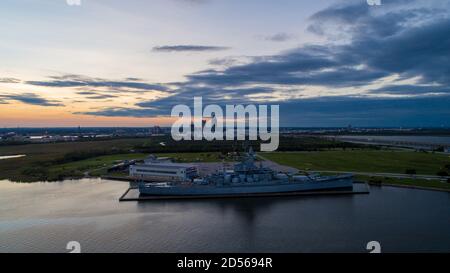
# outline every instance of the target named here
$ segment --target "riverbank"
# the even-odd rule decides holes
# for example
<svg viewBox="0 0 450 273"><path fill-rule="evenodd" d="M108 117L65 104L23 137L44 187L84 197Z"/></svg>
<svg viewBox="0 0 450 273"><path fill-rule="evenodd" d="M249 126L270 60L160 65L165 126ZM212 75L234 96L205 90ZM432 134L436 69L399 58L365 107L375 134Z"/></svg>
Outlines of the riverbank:
<svg viewBox="0 0 450 273"><path fill-rule="evenodd" d="M386 186L406 188L415 189L428 190L437 191L450 192L450 183L443 182L439 181L433 181L421 179L403 179L384 177L372 177L356 176L357 179L365 182L370 185L381 186Z"/></svg>
<svg viewBox="0 0 450 273"><path fill-rule="evenodd" d="M450 189L440 188L436 188L419 186L413 185L399 184L381 183L382 184L374 183L368 183L368 185L377 186L384 186L401 188L414 189L422 190L437 191L442 192L446 192L450 193Z"/></svg>

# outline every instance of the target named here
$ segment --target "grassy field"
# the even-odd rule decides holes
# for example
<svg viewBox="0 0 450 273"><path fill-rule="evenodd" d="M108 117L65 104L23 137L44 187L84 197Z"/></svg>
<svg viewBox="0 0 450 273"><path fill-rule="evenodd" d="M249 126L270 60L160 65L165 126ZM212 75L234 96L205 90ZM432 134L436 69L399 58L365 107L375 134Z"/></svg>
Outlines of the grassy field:
<svg viewBox="0 0 450 273"><path fill-rule="evenodd" d="M114 140L81 142L74 143L70 142L62 143L38 144L0 146L0 155L8 155L25 154L25 157L4 160L0 160L0 179L9 179L15 181L29 182L47 180L57 180L64 177L80 177L82 172L75 170L69 166L63 171L55 172L50 168L55 168L55 170L59 168L57 161L62 161L66 160L67 155L73 154L94 153L92 152L103 154L128 153L133 150L135 146L145 144L150 141L146 139L118 139ZM80 162L82 167L93 162Z"/></svg>
<svg viewBox="0 0 450 273"><path fill-rule="evenodd" d="M38 144L0 146L0 156L11 155L25 154L25 157L2 160L0 160L0 179L7 179L19 182L52 181L58 181L67 178L82 178L87 171L91 176L98 176L106 174L106 169L121 160L142 159L146 157L149 153L141 153L135 150L138 147L147 147L155 144L155 140L143 139L118 139L114 140L94 141L87 142ZM168 156L180 162L209 162L220 161L220 152L213 152L209 153L158 153L159 156Z"/></svg>
<svg viewBox="0 0 450 273"><path fill-rule="evenodd" d="M409 151L381 150L342 150L340 151L300 152L289 152L261 153L260 155L279 164L291 166L303 170L342 171L392 173L404 173L408 169L414 169L417 174L423 174L436 175L438 171L445 170L450 163L450 156L441 154Z"/></svg>
<svg viewBox="0 0 450 273"><path fill-rule="evenodd" d="M144 159L148 154L130 153L132 154L119 154L103 156L96 157L88 159L82 160L56 165L49 167L50 173L54 174L58 174L73 173L72 177L82 177L87 173L92 176L99 176L107 174L107 169L123 160L137 160Z"/></svg>

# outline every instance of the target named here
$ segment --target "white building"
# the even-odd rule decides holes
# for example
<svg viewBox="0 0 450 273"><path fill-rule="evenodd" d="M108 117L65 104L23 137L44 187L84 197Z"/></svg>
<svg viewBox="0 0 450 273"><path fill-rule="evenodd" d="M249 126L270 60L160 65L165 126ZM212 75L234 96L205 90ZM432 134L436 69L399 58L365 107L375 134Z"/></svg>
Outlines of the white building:
<svg viewBox="0 0 450 273"><path fill-rule="evenodd" d="M197 176L197 169L194 165L190 164L178 163L173 163L165 159L160 160L153 158L146 159L144 164L139 164L131 165L129 169L129 173L130 177L138 180L155 181L184 181L189 180Z"/></svg>

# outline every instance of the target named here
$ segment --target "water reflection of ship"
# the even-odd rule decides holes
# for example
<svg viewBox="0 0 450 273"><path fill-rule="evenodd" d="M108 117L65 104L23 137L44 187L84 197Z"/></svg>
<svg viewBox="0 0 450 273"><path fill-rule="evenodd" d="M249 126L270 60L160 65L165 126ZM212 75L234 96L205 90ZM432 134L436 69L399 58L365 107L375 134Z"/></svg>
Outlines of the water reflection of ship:
<svg viewBox="0 0 450 273"><path fill-rule="evenodd" d="M297 199L294 197L289 197L281 199L277 198L268 197L266 198L250 198L228 199L201 199L179 200L154 200L151 202L137 202L137 208L139 212L147 212L150 210L155 213L162 212L172 213L173 212L184 212L194 210L214 210L214 212L220 214L221 218L225 219L228 213L234 214L240 217L247 226L252 226L258 217L270 212L273 205L280 204L280 202L292 202Z"/></svg>
<svg viewBox="0 0 450 273"><path fill-rule="evenodd" d="M261 229L261 225L268 224L268 219L274 219L278 218L282 221L289 219L291 226L304 226L306 220L322 218L325 222L330 209L347 214L354 215L354 196L350 195L341 195L325 196L305 196L304 198L292 197L279 198L273 197L256 198L218 199L163 200L155 200L151 202L136 202L138 212L162 215L167 214L171 217L185 217L183 215L194 215L190 224L199 225L210 225L206 223L209 219L215 222L220 221L220 226L228 230L227 233L232 233L240 238L245 238L245 243L252 245L257 243L261 235L259 231L267 228ZM286 223L280 222L273 222L274 228L278 228ZM215 230L216 236L220 236L221 230ZM341 205L335 207L336 202ZM287 212L284 208L290 208ZM313 209L318 207L318 211ZM328 212L325 216L323 212ZM302 215L301 219L298 215Z"/></svg>

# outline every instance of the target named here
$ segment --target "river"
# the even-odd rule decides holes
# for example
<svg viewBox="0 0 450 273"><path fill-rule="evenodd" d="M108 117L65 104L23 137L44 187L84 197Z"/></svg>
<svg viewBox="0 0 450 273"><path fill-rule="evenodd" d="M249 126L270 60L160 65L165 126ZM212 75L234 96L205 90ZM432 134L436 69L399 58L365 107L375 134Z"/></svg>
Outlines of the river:
<svg viewBox="0 0 450 273"><path fill-rule="evenodd" d="M127 188L127 183L93 179L47 183L13 183L0 180L0 252L68 252L65 245L70 241L79 241L82 252L367 252L366 245L368 241L379 241L383 252L412 252L416 251L435 252L450 252L450 193L390 187L371 187L371 194L357 195L202 200L135 202L119 202L118 198Z"/></svg>

